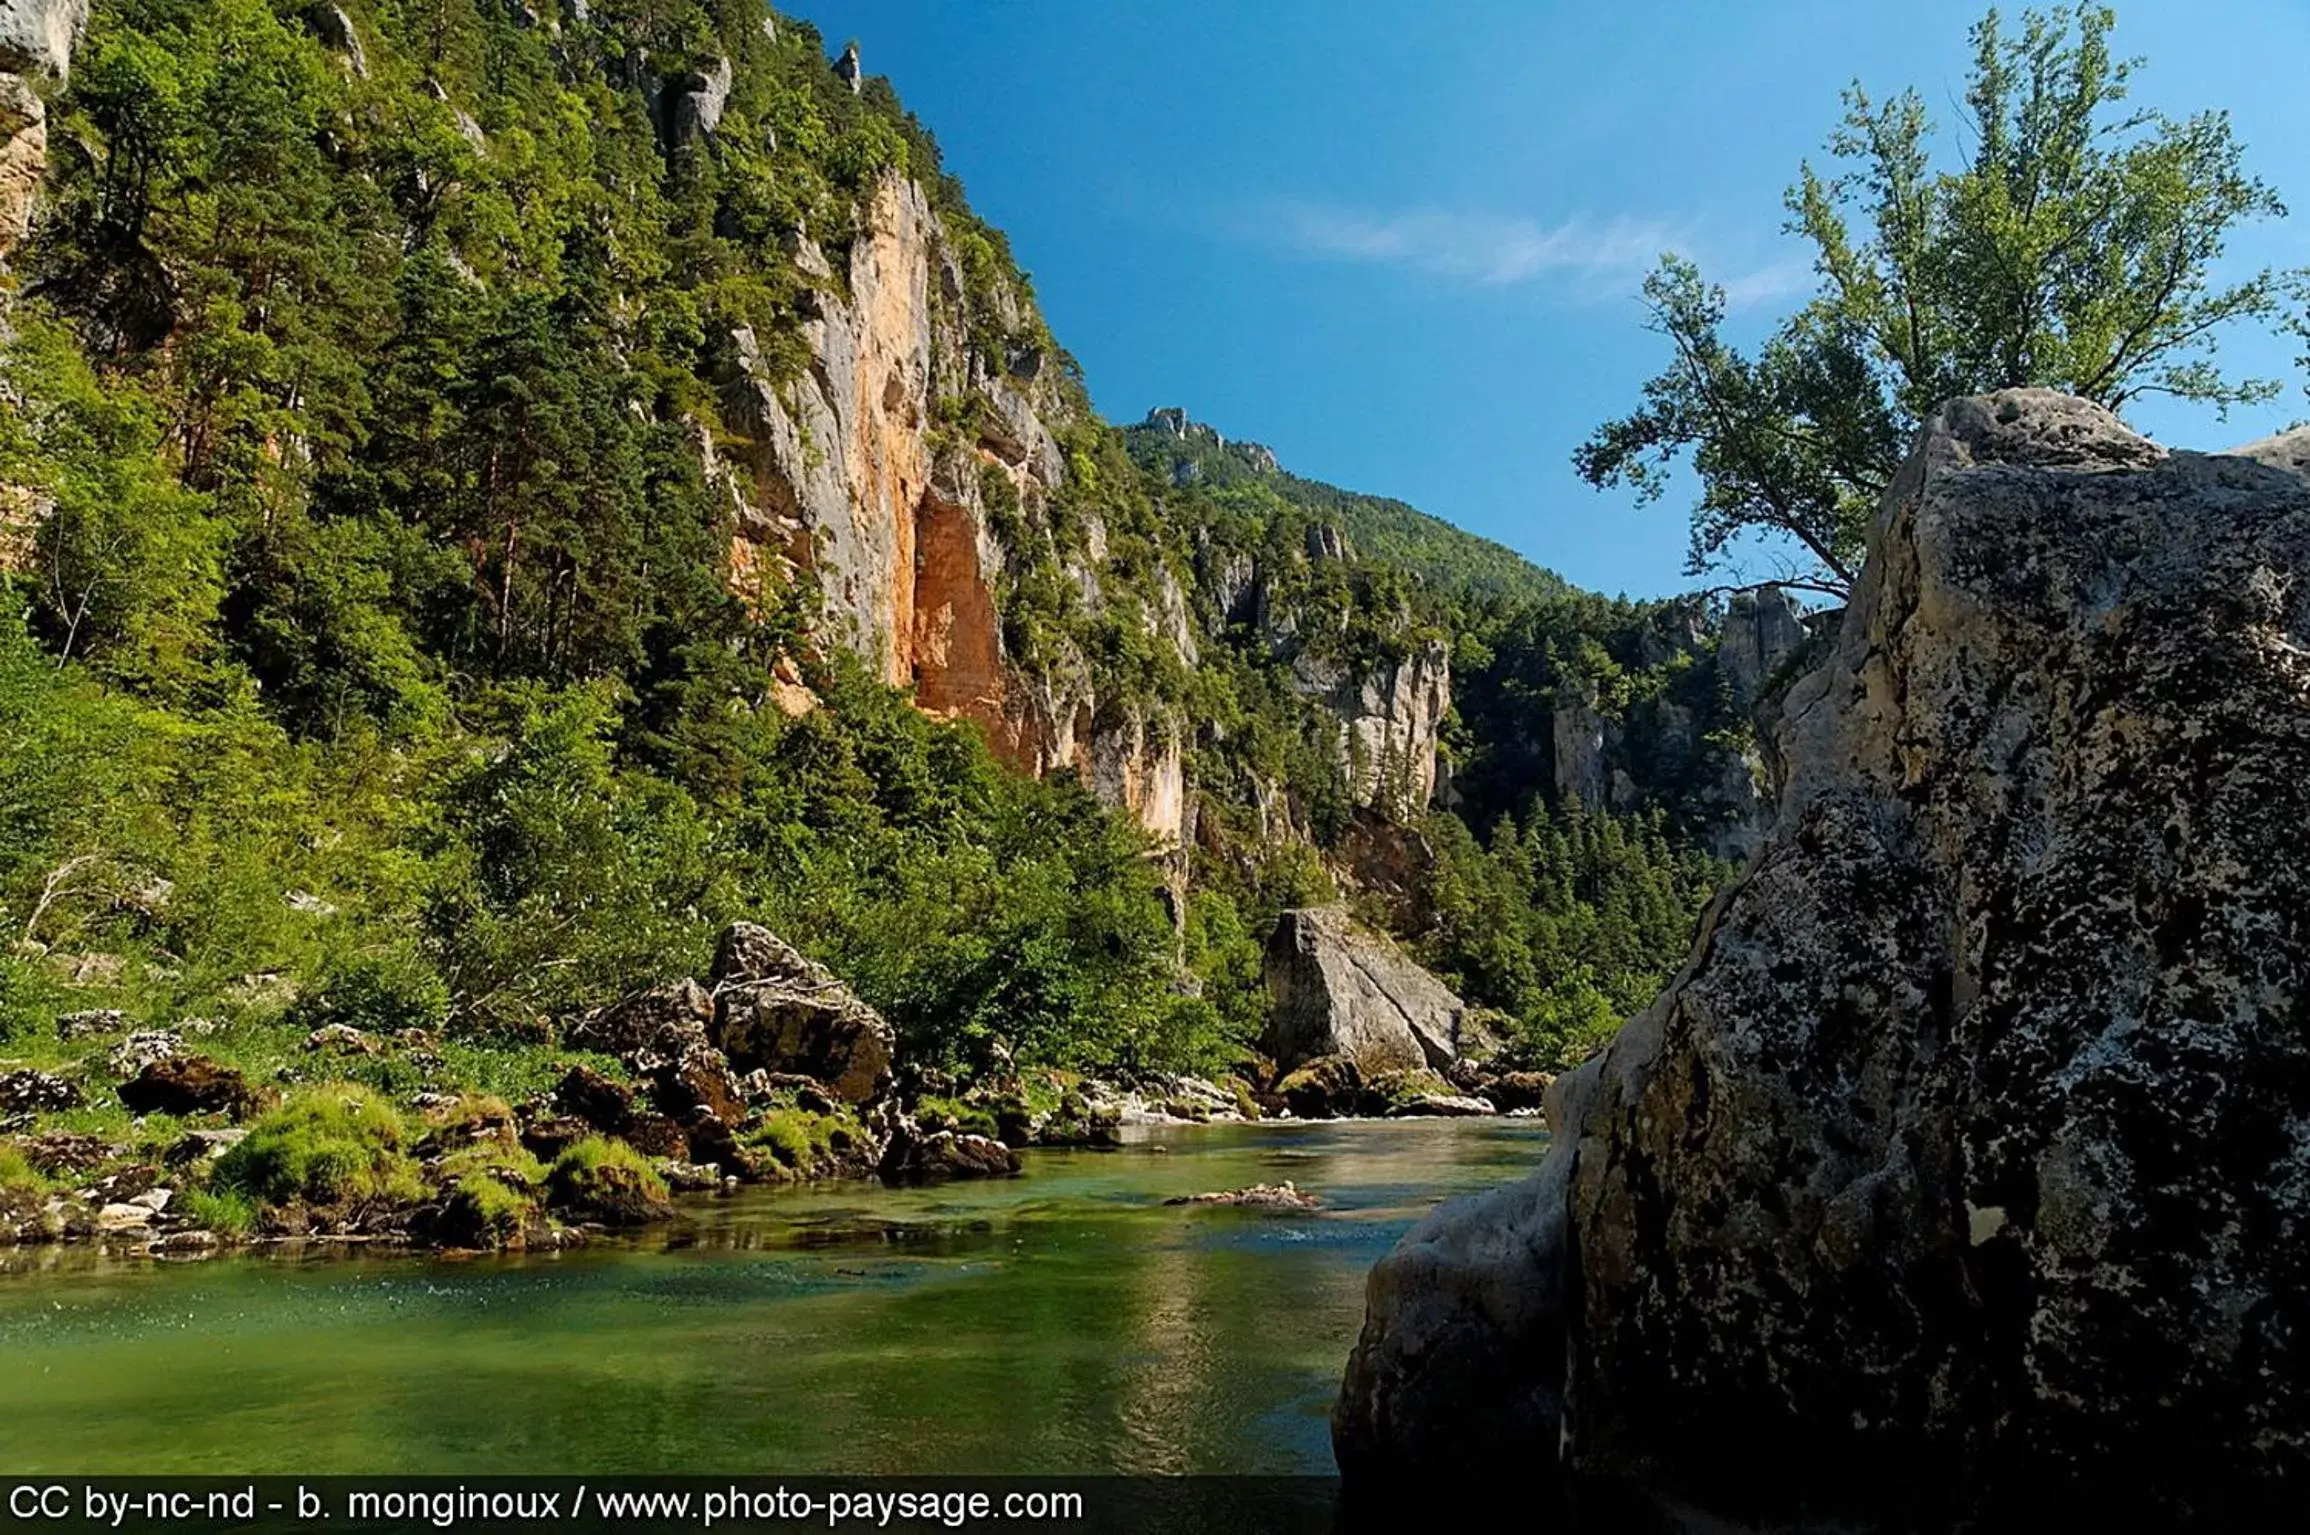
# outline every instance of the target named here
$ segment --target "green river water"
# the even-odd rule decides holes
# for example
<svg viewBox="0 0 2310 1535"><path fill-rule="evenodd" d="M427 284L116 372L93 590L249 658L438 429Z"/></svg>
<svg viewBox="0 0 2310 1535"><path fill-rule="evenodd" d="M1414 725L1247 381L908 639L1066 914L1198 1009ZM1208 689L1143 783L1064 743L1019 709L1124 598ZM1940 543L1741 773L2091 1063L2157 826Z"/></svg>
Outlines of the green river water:
<svg viewBox="0 0 2310 1535"><path fill-rule="evenodd" d="M693 1203L682 1231L549 1256L456 1260L404 1256L224 1257L199 1262L125 1263L65 1249L0 1255L0 1455L10 1473L647 1473L812 1474L1329 1473L1328 1408L1361 1318L1364 1273L1405 1228L1443 1196L1513 1179L1536 1163L1546 1138L1536 1121L1477 1120L1212 1127L1153 1132L1114 1151L1030 1151L1023 1178L911 1191L848 1183ZM1284 1214L1162 1204L1167 1197L1288 1178L1325 1200L1320 1213Z"/></svg>

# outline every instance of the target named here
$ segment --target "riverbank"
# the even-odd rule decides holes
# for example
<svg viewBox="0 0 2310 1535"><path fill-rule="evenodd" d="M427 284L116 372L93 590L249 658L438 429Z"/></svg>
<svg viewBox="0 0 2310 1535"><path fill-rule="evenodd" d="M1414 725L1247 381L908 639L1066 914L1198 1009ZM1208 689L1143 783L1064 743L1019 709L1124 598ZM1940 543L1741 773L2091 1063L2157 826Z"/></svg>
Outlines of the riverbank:
<svg viewBox="0 0 2310 1535"><path fill-rule="evenodd" d="M247 1249L193 1262L125 1262L91 1246L24 1249L0 1257L0 1425L15 1469L249 1474L778 1472L868 1474L1329 1473L1327 1411L1361 1315L1364 1272L1437 1199L1515 1179L1545 1147L1536 1121L1499 1119L1127 1127L1116 1148L1029 1148L1020 1178L891 1188L854 1180L682 1197L676 1222L559 1252L384 1256L366 1247ZM1165 1205L1174 1196L1288 1180L1321 1198L1316 1211Z"/></svg>
<svg viewBox="0 0 2310 1535"><path fill-rule="evenodd" d="M841 981L754 923L725 930L709 977L648 988L535 1039L445 1040L424 1029L368 1030L332 1022L300 1036L257 1008L227 1024L196 1020L157 1030L104 1010L60 1016L32 1059L0 1062L0 1246L90 1242L150 1257L185 1256L255 1242L491 1251L562 1250L602 1234L672 1221L675 1195L876 1177L889 1186L1015 1175L1022 1148L1111 1144L1134 1126L1352 1117L1475 1117L1536 1110L1548 1078L1453 1059L1440 1071L1405 1064L1366 1070L1345 1054L1318 1056L1285 1073L1256 1055L1220 1079L1148 1071L1109 1075L1022 1068L971 1083L897 1057L895 1031Z"/></svg>

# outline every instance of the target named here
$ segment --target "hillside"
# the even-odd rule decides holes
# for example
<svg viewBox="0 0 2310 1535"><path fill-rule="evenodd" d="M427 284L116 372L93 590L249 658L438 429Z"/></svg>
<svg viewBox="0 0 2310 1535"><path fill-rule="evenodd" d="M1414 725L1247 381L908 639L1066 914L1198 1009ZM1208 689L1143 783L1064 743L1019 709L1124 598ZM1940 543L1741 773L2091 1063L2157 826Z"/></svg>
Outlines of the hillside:
<svg viewBox="0 0 2310 1535"><path fill-rule="evenodd" d="M1303 481L1200 435L1102 423L1020 271L886 80L748 0L552 5L99 0L70 56L10 58L11 227L0 461L7 613L0 626L0 1047L42 1066L83 1060L62 1017L205 1033L216 1057L290 1085L329 1071L387 1092L538 1094L567 1063L572 1028L637 989L705 973L717 931L763 921L890 1018L915 1091L1039 1070L1257 1072L1262 944L1282 909L1345 895L1492 1015L1520 1060L1571 1058L1658 985L1758 810L1742 720L1770 666L1712 611L1609 603L1408 507ZM312 1061L298 1042L333 1027L442 1041L424 1057Z"/></svg>
<svg viewBox="0 0 2310 1535"><path fill-rule="evenodd" d="M1570 594L1574 589L1555 572L1539 567L1507 547L1465 531L1398 500L1366 495L1301 477L1280 466L1271 450L1257 443L1233 440L1172 406L1151 410L1143 422L1124 428L1133 459L1172 486L1202 488L1223 504L1249 511L1287 507L1339 531L1361 554L1414 576L1441 593L1457 598L1517 606Z"/></svg>

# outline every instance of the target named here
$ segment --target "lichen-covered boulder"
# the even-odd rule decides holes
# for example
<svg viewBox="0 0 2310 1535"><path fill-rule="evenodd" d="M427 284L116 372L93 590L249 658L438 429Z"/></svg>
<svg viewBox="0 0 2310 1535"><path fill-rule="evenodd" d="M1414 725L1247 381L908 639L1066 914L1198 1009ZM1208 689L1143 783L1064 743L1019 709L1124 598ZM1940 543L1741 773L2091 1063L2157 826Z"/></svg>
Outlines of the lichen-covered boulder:
<svg viewBox="0 0 2310 1535"><path fill-rule="evenodd" d="M1290 910L1282 913L1266 950L1265 977L1272 1011L1261 1050L1287 1072L1321 1056L1345 1056L1364 1074L1446 1067L1461 1055L1469 1010L1441 981L1401 953L1391 942L1356 923L1343 905Z"/></svg>
<svg viewBox="0 0 2310 1535"><path fill-rule="evenodd" d="M739 1073L761 1070L810 1076L847 1103L862 1103L879 1095L889 1083L897 1036L889 1023L832 974L756 923L735 923L720 936L712 974L716 1009L712 1038Z"/></svg>
<svg viewBox="0 0 2310 1535"><path fill-rule="evenodd" d="M1782 802L1757 859L1705 916L1689 962L1658 1002L1551 1094L1556 1141L1534 1179L1431 1215L1372 1275L1366 1324L1335 1415L1335 1447L1349 1472L1550 1462L1740 1474L2088 1470L2201 1477L2310 1470L2310 986L2310 859L2310 433L2218 457L2164 452L2085 402L2033 391L1954 401L1933 418L1879 513L1866 568L1831 653L1792 685L1781 710Z"/></svg>

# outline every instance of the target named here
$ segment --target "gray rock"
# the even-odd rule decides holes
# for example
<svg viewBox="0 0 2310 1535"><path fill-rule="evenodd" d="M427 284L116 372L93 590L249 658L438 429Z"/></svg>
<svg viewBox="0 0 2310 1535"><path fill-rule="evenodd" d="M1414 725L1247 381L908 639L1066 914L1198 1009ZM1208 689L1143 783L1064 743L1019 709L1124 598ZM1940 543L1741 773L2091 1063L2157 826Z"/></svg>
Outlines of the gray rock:
<svg viewBox="0 0 2310 1535"><path fill-rule="evenodd" d="M0 71L21 73L44 72L61 81L65 79L87 18L89 0L0 0Z"/></svg>
<svg viewBox="0 0 2310 1535"><path fill-rule="evenodd" d="M826 970L759 925L741 922L726 929L719 940L713 970L716 1013L712 1038L738 1072L795 1073L815 1079L841 1100L857 1104L878 1096L888 1085L897 1036L889 1023Z"/></svg>
<svg viewBox="0 0 2310 1535"><path fill-rule="evenodd" d="M307 25L323 46L342 55L354 75L365 80L370 74L369 63L356 27L345 11L334 5L316 4L308 7L305 13Z"/></svg>
<svg viewBox="0 0 2310 1535"><path fill-rule="evenodd" d="M153 1064L176 1056L184 1050L184 1040L178 1032L167 1030L146 1030L133 1033L113 1048L106 1057L107 1067L117 1079L133 1078Z"/></svg>
<svg viewBox="0 0 2310 1535"><path fill-rule="evenodd" d="M1421 1095L1390 1110L1390 1117L1491 1117L1499 1112L1495 1105L1484 1098L1464 1095L1432 1093Z"/></svg>
<svg viewBox="0 0 2310 1535"><path fill-rule="evenodd" d="M66 1013L58 1017L56 1024L58 1039L67 1042L122 1033L127 1028L126 1015L118 1009L89 1009Z"/></svg>
<svg viewBox="0 0 2310 1535"><path fill-rule="evenodd" d="M1719 635L1717 650L1718 668L1729 689L1735 706L1745 710L1756 701L1765 684L1806 644L1808 634L1799 608L1784 587L1771 585L1735 594L1728 602Z"/></svg>
<svg viewBox="0 0 2310 1535"><path fill-rule="evenodd" d="M1343 905L1284 911L1267 946L1264 972L1272 1010L1261 1050L1285 1072L1324 1056L1344 1056L1364 1075L1448 1065L1459 1056L1467 1007L1443 983L1398 951L1391 942L1354 922Z"/></svg>
<svg viewBox="0 0 2310 1535"><path fill-rule="evenodd" d="M2092 405L2037 390L1947 404L1888 494L1832 652L1790 687L1780 718L1786 776L1775 825L1746 873L1712 905L1686 967L1657 1002L1551 1094L1552 1149L1532 1180L1436 1211L1376 1269L1335 1421L1335 1446L1349 1473L1569 1461L1587 1471L2101 1472L2203 1479L2310 1469L2310 1047L2301 1025L2310 970L2310 866L2298 854L2310 800L2310 432L2221 457L2164 453Z"/></svg>
<svg viewBox="0 0 2310 1535"><path fill-rule="evenodd" d="M689 1041L704 1045L715 1013L712 996L694 980L687 980L651 988L583 1017L566 1032L565 1041L569 1046L624 1058L650 1047ZM678 1054L676 1049L659 1049L660 1055Z"/></svg>
<svg viewBox="0 0 2310 1535"><path fill-rule="evenodd" d="M727 57L718 57L710 70L681 74L660 84L658 98L661 132L669 149L690 145L717 132L724 115L734 80L734 67Z"/></svg>
<svg viewBox="0 0 2310 1535"><path fill-rule="evenodd" d="M836 77L847 84L854 95L862 89L863 75L859 47L856 42L850 42L834 65Z"/></svg>

